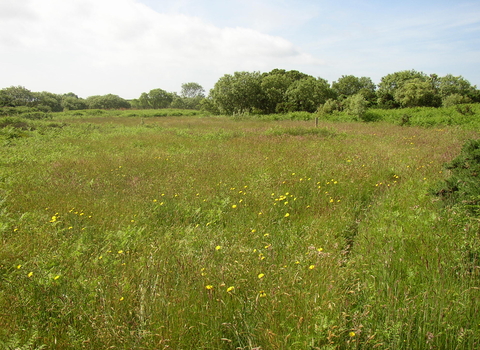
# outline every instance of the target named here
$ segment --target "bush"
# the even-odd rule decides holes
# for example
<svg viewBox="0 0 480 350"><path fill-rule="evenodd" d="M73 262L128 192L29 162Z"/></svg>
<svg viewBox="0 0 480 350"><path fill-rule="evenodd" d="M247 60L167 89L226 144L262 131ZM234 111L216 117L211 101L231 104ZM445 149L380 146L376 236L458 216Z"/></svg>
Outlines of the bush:
<svg viewBox="0 0 480 350"><path fill-rule="evenodd" d="M444 107L448 107L461 104L471 103L471 99L469 97L458 94L453 94L446 97L442 100L442 106Z"/></svg>
<svg viewBox="0 0 480 350"><path fill-rule="evenodd" d="M444 166L451 171L451 177L445 181L445 184L435 193L450 204L461 204L477 215L480 214L480 139L476 140L468 140L463 146L460 155Z"/></svg>

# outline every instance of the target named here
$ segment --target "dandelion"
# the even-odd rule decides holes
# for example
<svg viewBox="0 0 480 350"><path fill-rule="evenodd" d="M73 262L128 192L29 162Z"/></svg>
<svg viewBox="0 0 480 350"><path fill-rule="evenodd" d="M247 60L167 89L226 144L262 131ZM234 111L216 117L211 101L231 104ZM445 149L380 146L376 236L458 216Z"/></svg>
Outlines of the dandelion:
<svg viewBox="0 0 480 350"><path fill-rule="evenodd" d="M221 249L222 247L219 245L218 244L215 248L216 251L217 249L217 251Z"/></svg>
<svg viewBox="0 0 480 350"><path fill-rule="evenodd" d="M356 333L352 331L350 332L349 333L350 338L351 337L355 337Z"/></svg>
<svg viewBox="0 0 480 350"><path fill-rule="evenodd" d="M204 287L208 290L212 290L214 288L213 285L207 285Z"/></svg>
<svg viewBox="0 0 480 350"><path fill-rule="evenodd" d="M291 214L287 213L283 216L286 218L290 216L290 215Z"/></svg>
<svg viewBox="0 0 480 350"><path fill-rule="evenodd" d="M259 292L259 296L262 297L266 297L267 296L266 292L262 290L262 291Z"/></svg>
<svg viewBox="0 0 480 350"><path fill-rule="evenodd" d="M237 205L235 204L233 205L232 206L233 209L237 208Z"/></svg>
<svg viewBox="0 0 480 350"><path fill-rule="evenodd" d="M54 278L54 280L58 280L60 277L60 275L56 275Z"/></svg>
<svg viewBox="0 0 480 350"><path fill-rule="evenodd" d="M29 272L27 275L29 278L33 276L33 272Z"/></svg>
<svg viewBox="0 0 480 350"><path fill-rule="evenodd" d="M309 268L311 270L313 270L315 267L315 265L310 265Z"/></svg>
<svg viewBox="0 0 480 350"><path fill-rule="evenodd" d="M259 275L258 273L258 278L261 279L266 275L264 273L260 273Z"/></svg>
<svg viewBox="0 0 480 350"><path fill-rule="evenodd" d="M124 299L123 295L122 297L119 298L119 301L123 301Z"/></svg>
<svg viewBox="0 0 480 350"><path fill-rule="evenodd" d="M50 221L49 222L53 223L57 221L57 216L55 215L53 216L52 216Z"/></svg>
<svg viewBox="0 0 480 350"><path fill-rule="evenodd" d="M231 287L228 287L226 291L229 293L233 291L235 288L234 286L229 286Z"/></svg>
<svg viewBox="0 0 480 350"><path fill-rule="evenodd" d="M119 254L123 254L124 251L123 250L119 250L118 253Z"/></svg>
<svg viewBox="0 0 480 350"><path fill-rule="evenodd" d="M23 266L20 264L19 265L18 264L16 268L19 269Z"/></svg>

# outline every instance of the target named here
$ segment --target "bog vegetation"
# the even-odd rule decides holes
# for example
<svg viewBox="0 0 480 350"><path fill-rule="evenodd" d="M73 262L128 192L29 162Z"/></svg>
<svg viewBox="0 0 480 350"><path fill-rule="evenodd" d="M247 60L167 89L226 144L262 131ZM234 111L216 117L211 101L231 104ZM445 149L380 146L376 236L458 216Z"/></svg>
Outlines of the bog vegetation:
<svg viewBox="0 0 480 350"><path fill-rule="evenodd" d="M446 85L416 100L406 97L411 85L434 81L418 72L400 94L398 81L384 94L365 78L357 78L363 89L353 84L339 88L348 76L331 85L322 103L284 98L327 88L327 82L279 70L276 74L240 73L223 77L206 98L198 84L188 85L181 97L190 108L132 109L110 105L86 105L75 109L61 103L88 103L73 95L60 97L60 106L47 108L37 97L23 104L4 105L0 119L0 348L11 349L400 349L474 349L480 347L480 197L478 176L480 169L480 107L476 88L465 83L466 88L440 97ZM218 96L246 87L238 81L249 82L262 78L257 98L266 90L280 99L253 106L242 94L223 99ZM12 91L34 94L19 86L0 90L4 102ZM150 104L162 91L144 94L142 103ZM285 92L267 88L282 80Z"/></svg>

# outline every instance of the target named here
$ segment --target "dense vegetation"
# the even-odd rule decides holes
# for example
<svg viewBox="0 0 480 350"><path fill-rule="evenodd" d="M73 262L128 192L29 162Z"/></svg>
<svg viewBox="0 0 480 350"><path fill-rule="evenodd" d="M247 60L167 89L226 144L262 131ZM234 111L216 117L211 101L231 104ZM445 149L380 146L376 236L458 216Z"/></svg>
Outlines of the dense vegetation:
<svg viewBox="0 0 480 350"><path fill-rule="evenodd" d="M234 118L208 116L193 110L86 110L55 113L10 115L0 118L0 198L0 349L110 349L471 349L480 348L480 311L479 268L478 173L479 103L437 108L367 109L360 115L338 110L330 113L289 112L256 116L237 112ZM316 128L312 118L320 118Z"/></svg>
<svg viewBox="0 0 480 350"><path fill-rule="evenodd" d="M247 113L260 114L285 113L302 111L328 114L343 111L362 118L367 108L375 107L384 109L414 107L438 107L480 102L480 91L467 80L460 76L447 75L443 77L433 74L429 75L413 70L400 71L384 76L377 87L369 77L343 76L330 84L327 80L296 71L275 69L268 73L252 72L236 72L232 75L226 74L220 78L207 97L202 86L193 82L182 84L181 94L171 93L159 88L141 94L139 98L128 101L116 95L93 96L83 99L72 93L61 95L45 92L33 92L21 86L0 89L0 106L3 114L11 113L10 107L32 107L34 112L55 112L64 110L133 108L140 109L175 108L188 109L201 109L212 114L243 114Z"/></svg>

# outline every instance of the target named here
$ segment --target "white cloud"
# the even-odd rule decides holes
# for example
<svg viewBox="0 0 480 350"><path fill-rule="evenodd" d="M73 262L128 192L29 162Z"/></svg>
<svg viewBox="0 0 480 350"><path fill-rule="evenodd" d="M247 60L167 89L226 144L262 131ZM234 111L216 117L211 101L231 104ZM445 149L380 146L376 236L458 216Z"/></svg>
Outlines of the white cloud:
<svg viewBox="0 0 480 350"><path fill-rule="evenodd" d="M196 81L208 89L224 74L242 70L266 70L298 65L321 65L322 61L300 51L290 42L282 38L246 28L217 27L196 17L169 13L160 13L134 0L30 0L21 2L17 0L4 2L0 8L14 15L7 20L0 19L0 50L7 53L0 70L4 87L10 85L23 85L34 91L44 90L61 93L72 91L84 97L95 94L115 93L127 98L136 98L143 92L157 87L170 91L178 91L183 82Z"/></svg>

